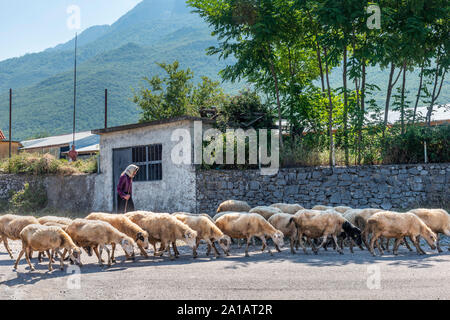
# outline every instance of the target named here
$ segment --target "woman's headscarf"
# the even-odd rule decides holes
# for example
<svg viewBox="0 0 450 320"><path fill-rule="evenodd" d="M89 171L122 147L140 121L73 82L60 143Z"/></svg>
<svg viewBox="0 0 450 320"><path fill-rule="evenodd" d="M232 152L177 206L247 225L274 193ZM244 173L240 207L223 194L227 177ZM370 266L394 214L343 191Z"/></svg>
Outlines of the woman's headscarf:
<svg viewBox="0 0 450 320"><path fill-rule="evenodd" d="M130 177L139 170L139 167L135 165L132 164L128 166L125 170L126 171L123 171L121 175L124 175L125 174L129 176Z"/></svg>

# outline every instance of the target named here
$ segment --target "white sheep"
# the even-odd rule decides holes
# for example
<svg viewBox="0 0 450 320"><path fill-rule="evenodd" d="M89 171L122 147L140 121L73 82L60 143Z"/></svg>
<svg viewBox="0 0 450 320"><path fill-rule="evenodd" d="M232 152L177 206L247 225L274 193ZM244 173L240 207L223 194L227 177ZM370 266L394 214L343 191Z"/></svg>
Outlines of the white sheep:
<svg viewBox="0 0 450 320"><path fill-rule="evenodd" d="M170 244L174 245L177 240L183 240L186 244L192 248L194 248L196 244L197 232L193 230L187 225L177 219L176 217L169 214L150 214L143 217L135 222L143 229L146 230L149 236L149 241L155 240L161 242L161 247L159 251L154 254L161 257L165 251L167 251L171 260L174 258L171 253L170 248ZM175 257L178 255L174 248Z"/></svg>
<svg viewBox="0 0 450 320"><path fill-rule="evenodd" d="M238 212L240 211L245 212L249 212L251 208L248 204L248 203L244 201L234 200L226 200L220 204L217 210L217 214L218 213L225 211L233 211Z"/></svg>
<svg viewBox="0 0 450 320"><path fill-rule="evenodd" d="M66 231L77 245L84 248L93 248L99 260L99 264L103 265L101 257L104 248L106 250L108 257L108 266L111 266L112 262L110 251L106 245L110 243L114 249L116 244L120 244L127 255L132 256L134 252L134 239L119 231L110 224L106 222L98 220L76 219L67 227Z"/></svg>
<svg viewBox="0 0 450 320"><path fill-rule="evenodd" d="M285 237L289 237L290 241L290 249L292 254L296 253L294 249L294 243L297 242L298 234L293 215L286 213L278 213L271 216L268 221L274 228L282 232ZM279 252L280 250L277 245L275 245L276 248Z"/></svg>
<svg viewBox="0 0 450 320"><path fill-rule="evenodd" d="M145 249L148 248L148 235L146 231L141 228L127 217L123 214L114 214L98 212L93 212L86 217L87 220L99 220L107 222L112 225L116 229L132 238L136 243L140 251L142 256L149 257ZM111 258L114 262L114 256L115 246L113 246L112 251L112 256Z"/></svg>
<svg viewBox="0 0 450 320"><path fill-rule="evenodd" d="M300 210L304 209L301 205L297 204L278 203L276 203L269 206L272 207L277 208L281 210L281 212L292 214L294 214Z"/></svg>
<svg viewBox="0 0 450 320"><path fill-rule="evenodd" d="M194 258L197 257L197 249L201 240L204 240L208 245L208 249L206 255L210 255L209 254L212 247L214 250L214 254L216 258L220 255L217 249L214 244L214 241L217 241L227 256L229 255L229 249L231 242L231 238L223 233L215 224L211 219L201 215L194 215L183 213L175 213L174 216L179 220L184 223L197 232L196 245L193 249L193 254Z"/></svg>
<svg viewBox="0 0 450 320"><path fill-rule="evenodd" d="M30 252L33 250L41 252L47 252L49 259L49 266L48 264L49 272L53 270L52 266L53 260L53 252L57 252L60 257L60 267L62 271L64 268L63 255L60 251L60 249L64 249L68 252L71 259L80 265L80 259L81 251L74 243L70 237L62 228L54 226L47 226L39 224L32 224L23 228L20 234L20 237L22 241L22 249L14 265L14 269L17 269L17 266L23 254L25 253L27 261L30 267L30 271L34 271L34 267L31 265L30 258Z"/></svg>
<svg viewBox="0 0 450 320"><path fill-rule="evenodd" d="M35 217L31 216L22 216L9 214L5 214L7 215L0 216L0 236L2 240L7 251L12 259L14 259L10 248L8 244L8 238L12 240L20 240L20 233L26 225L35 224L39 224L39 221Z"/></svg>
<svg viewBox="0 0 450 320"><path fill-rule="evenodd" d="M347 206L335 206L337 207L332 208L336 211L342 214L346 213L347 211L352 210L352 208Z"/></svg>
<svg viewBox="0 0 450 320"><path fill-rule="evenodd" d="M234 213L229 213L220 217L216 220L216 224L222 231L224 233L233 238L247 238L247 244L245 252L245 256L249 256L248 251L250 240L253 236L260 238L263 244L262 251L267 247L268 250L271 255L273 254L267 246L265 236L270 236L276 245L279 247L283 247L283 238L284 236L282 232L274 228L268 221L258 214L250 213L246 214Z"/></svg>
<svg viewBox="0 0 450 320"><path fill-rule="evenodd" d="M331 209L333 209L333 207L324 205L315 205L315 206L311 208L311 210L315 210L324 211Z"/></svg>
<svg viewBox="0 0 450 320"><path fill-rule="evenodd" d="M372 234L369 250L375 257L374 249L373 247L375 242L381 255L384 253L377 241L381 236L388 238L395 238L396 240L393 250L394 255L397 255L397 251L400 244L403 239L408 236L416 247L418 254L425 254L425 252L421 249L419 241L419 236L425 237L424 238L433 250L436 248L436 243L437 239L436 235L419 217L412 213L403 213L388 211L381 211L368 218L365 232L366 238L371 232Z"/></svg>
<svg viewBox="0 0 450 320"><path fill-rule="evenodd" d="M280 209L276 207L266 206L258 206L253 208L248 212L252 213L256 213L259 214L267 220L273 215L278 213L282 213L283 211Z"/></svg>

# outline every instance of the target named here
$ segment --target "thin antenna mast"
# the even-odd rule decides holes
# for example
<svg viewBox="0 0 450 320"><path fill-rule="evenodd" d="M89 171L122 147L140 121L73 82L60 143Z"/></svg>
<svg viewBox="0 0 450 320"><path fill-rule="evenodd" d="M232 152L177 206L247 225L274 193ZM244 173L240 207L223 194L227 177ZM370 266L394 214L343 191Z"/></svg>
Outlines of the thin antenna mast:
<svg viewBox="0 0 450 320"><path fill-rule="evenodd" d="M77 72L76 74L77 62L77 34L76 32L75 41L75 49L74 68L74 96L73 115L73 145L75 145L75 137L76 121L75 123L76 115L76 80Z"/></svg>

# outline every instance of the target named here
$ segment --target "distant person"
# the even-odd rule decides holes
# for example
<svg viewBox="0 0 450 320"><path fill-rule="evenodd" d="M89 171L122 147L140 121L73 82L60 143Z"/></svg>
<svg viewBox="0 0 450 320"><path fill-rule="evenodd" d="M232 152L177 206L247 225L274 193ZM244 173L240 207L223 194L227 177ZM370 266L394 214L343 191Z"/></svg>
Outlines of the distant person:
<svg viewBox="0 0 450 320"><path fill-rule="evenodd" d="M117 190L118 194L117 199L117 213L125 213L131 211L135 211L134 205L132 197L132 182L139 169L139 167L135 165L131 164L126 169L121 175L117 186Z"/></svg>
<svg viewBox="0 0 450 320"><path fill-rule="evenodd" d="M72 145L71 149L68 153L69 158L69 162L74 162L76 161L78 156L78 152L75 149L75 145Z"/></svg>

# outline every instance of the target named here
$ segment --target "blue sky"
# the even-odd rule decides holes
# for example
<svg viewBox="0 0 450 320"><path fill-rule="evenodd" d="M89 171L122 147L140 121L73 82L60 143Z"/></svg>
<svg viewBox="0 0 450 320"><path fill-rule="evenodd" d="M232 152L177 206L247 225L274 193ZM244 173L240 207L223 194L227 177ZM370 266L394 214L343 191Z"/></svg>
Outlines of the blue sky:
<svg viewBox="0 0 450 320"><path fill-rule="evenodd" d="M27 53L38 52L48 48L67 41L74 37L75 32L80 32L94 25L111 24L141 1L142 0L14 0L10 1L4 0L0 0L0 61L13 57L21 56ZM74 4L80 8L80 20L81 24L79 30L71 30L67 25L67 21L71 15L67 13L67 8Z"/></svg>

